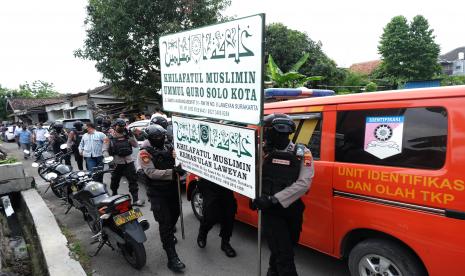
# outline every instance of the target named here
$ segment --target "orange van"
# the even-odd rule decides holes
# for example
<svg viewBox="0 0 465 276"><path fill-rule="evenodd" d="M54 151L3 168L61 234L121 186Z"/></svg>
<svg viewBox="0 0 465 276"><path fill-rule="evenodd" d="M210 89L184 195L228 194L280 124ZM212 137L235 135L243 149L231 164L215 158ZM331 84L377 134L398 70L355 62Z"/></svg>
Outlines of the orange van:
<svg viewBox="0 0 465 276"><path fill-rule="evenodd" d="M329 255L347 260L352 275L429 275L433 276L454 275L465 275L465 86L365 93L284 101L265 104L265 114L278 113L288 113L297 123L297 132L292 136L292 141L307 144L314 157L315 175L310 191L302 198L306 206L300 243L304 245ZM237 219L251 225L257 225L257 213L249 209L247 197L236 194L238 205ZM196 176L189 176L188 181L188 197L197 216L201 216L201 195L196 188Z"/></svg>

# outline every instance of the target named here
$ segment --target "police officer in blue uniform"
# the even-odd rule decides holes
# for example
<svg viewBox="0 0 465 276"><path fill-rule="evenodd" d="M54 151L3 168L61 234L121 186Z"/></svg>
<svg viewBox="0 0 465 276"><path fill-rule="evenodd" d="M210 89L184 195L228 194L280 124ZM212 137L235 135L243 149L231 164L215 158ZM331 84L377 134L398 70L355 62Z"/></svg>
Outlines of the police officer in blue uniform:
<svg viewBox="0 0 465 276"><path fill-rule="evenodd" d="M264 236L271 252L267 276L293 276L297 275L294 259L294 247L299 240L303 219L304 204L300 198L309 190L314 173L312 156L309 150L302 144L295 144L290 141L289 135L295 132L296 127L290 116L283 114L272 114L265 117L264 122L264 158L262 172L262 195L253 201L252 207L262 210L263 228Z"/></svg>

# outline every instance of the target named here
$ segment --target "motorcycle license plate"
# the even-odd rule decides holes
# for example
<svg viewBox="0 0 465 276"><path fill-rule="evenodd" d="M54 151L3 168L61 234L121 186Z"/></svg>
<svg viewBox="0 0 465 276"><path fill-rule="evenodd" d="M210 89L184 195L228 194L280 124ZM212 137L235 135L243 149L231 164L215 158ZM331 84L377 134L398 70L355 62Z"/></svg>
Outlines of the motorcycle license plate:
<svg viewBox="0 0 465 276"><path fill-rule="evenodd" d="M126 223L137 219L138 218L142 217L143 214L142 213L139 209L133 209L129 211L122 214L117 215L113 217L113 219L116 225L119 226Z"/></svg>

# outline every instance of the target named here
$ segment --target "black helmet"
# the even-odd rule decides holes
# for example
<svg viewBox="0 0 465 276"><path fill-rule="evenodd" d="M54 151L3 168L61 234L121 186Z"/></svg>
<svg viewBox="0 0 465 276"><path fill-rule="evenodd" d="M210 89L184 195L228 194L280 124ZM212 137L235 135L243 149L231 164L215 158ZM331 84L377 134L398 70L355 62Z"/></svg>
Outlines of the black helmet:
<svg viewBox="0 0 465 276"><path fill-rule="evenodd" d="M53 128L55 131L60 132L63 128L63 124L61 123L54 123Z"/></svg>
<svg viewBox="0 0 465 276"><path fill-rule="evenodd" d="M97 116L95 119L95 124L98 125L102 125L103 121L103 117L101 116Z"/></svg>
<svg viewBox="0 0 465 276"><path fill-rule="evenodd" d="M263 136L265 141L265 145L264 150L266 152L273 150L275 148L279 150L285 149L289 144L289 135L294 132L296 128L295 124L289 116L285 114L276 113L269 115L264 118L264 132Z"/></svg>
<svg viewBox="0 0 465 276"><path fill-rule="evenodd" d="M121 118L117 118L113 123L114 127L115 126L125 127L126 126L126 122L122 119Z"/></svg>
<svg viewBox="0 0 465 276"><path fill-rule="evenodd" d="M102 127L107 128L111 127L111 121L108 119L102 119Z"/></svg>
<svg viewBox="0 0 465 276"><path fill-rule="evenodd" d="M163 146L165 142L166 135L167 131L161 126L156 124L154 125L149 125L144 131L148 140L153 147L157 147L159 148Z"/></svg>
<svg viewBox="0 0 465 276"><path fill-rule="evenodd" d="M150 125L159 125L163 127L166 130L169 123L168 123L167 119L161 116L157 116L150 120Z"/></svg>
<svg viewBox="0 0 465 276"><path fill-rule="evenodd" d="M78 120L79 121L77 121L73 123L73 127L78 131L81 131L83 127L83 123L82 122Z"/></svg>
<svg viewBox="0 0 465 276"><path fill-rule="evenodd" d="M295 132L296 128L296 126L293 120L286 114L275 113L273 114L267 115L264 119L264 128L272 128L277 132L290 134Z"/></svg>
<svg viewBox="0 0 465 276"><path fill-rule="evenodd" d="M78 120L79 121L75 121L73 124L74 127L77 128L82 128L83 124L82 122Z"/></svg>

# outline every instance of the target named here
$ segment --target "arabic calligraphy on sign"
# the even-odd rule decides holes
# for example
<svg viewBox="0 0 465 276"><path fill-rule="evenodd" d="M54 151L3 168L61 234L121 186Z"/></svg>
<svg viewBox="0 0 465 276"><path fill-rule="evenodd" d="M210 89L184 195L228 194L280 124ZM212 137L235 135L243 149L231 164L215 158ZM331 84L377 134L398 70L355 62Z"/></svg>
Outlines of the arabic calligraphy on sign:
<svg viewBox="0 0 465 276"><path fill-rule="evenodd" d="M227 59L232 58L235 63L240 63L242 57L254 56L254 52L247 45L248 38L253 36L249 26L237 24L235 27L218 30L211 32L188 35L182 37L178 36L163 42L161 46L164 47L164 63L167 68L175 65L179 66L185 63L193 62L197 64L203 60L218 59Z"/></svg>
<svg viewBox="0 0 465 276"><path fill-rule="evenodd" d="M214 148L235 153L238 157L245 156L252 157L251 152L254 145L252 135L245 135L236 129L232 128L228 130L221 128L221 125L211 124L207 125L192 121L186 122L177 121L173 123L176 125L176 136L178 141L198 144L202 142L204 144Z"/></svg>

